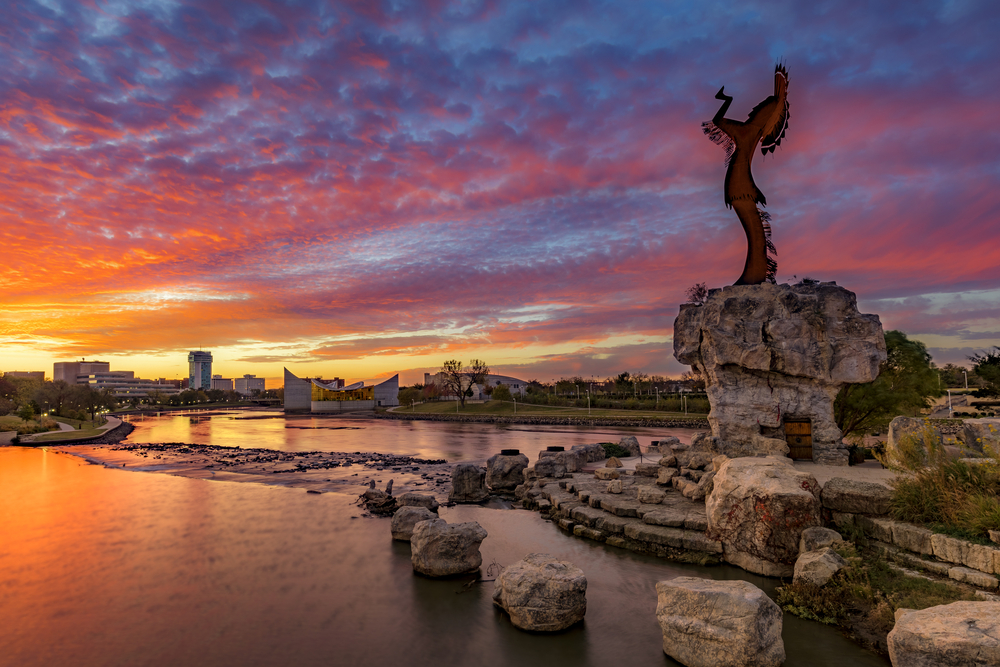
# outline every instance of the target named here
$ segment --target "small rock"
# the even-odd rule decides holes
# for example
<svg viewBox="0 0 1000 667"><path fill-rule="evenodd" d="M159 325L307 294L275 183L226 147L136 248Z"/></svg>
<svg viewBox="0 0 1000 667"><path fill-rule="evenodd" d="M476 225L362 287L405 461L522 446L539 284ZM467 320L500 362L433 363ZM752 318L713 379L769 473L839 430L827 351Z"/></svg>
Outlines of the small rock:
<svg viewBox="0 0 1000 667"><path fill-rule="evenodd" d="M661 504L666 495L665 492L654 487L643 486L638 489L637 499L640 503L649 504Z"/></svg>
<svg viewBox="0 0 1000 667"><path fill-rule="evenodd" d="M671 467L677 467L677 461L676 457L671 454L667 455L665 454L658 462L659 466L668 468Z"/></svg>
<svg viewBox="0 0 1000 667"><path fill-rule="evenodd" d="M672 485L672 479L678 476L679 470L676 468L661 468L658 474L657 484L662 485Z"/></svg>
<svg viewBox="0 0 1000 667"><path fill-rule="evenodd" d="M819 550L802 553L795 562L793 583L807 583L819 587L825 585L836 573L847 565L846 561L831 548L827 547Z"/></svg>
<svg viewBox="0 0 1000 667"><path fill-rule="evenodd" d="M635 471L635 475L641 477L657 477L660 466L655 463L637 463Z"/></svg>
<svg viewBox="0 0 1000 667"><path fill-rule="evenodd" d="M622 480L618 479L615 479L610 481L607 487L607 492L614 494L621 494L623 490Z"/></svg>
<svg viewBox="0 0 1000 667"><path fill-rule="evenodd" d="M414 528L418 522L436 519L438 517L427 508L418 506L404 506L397 510L393 515L391 523L391 533L394 540L410 542Z"/></svg>
<svg viewBox="0 0 1000 667"><path fill-rule="evenodd" d="M427 509L432 512L437 512L439 507L439 503L434 497L430 495L409 492L401 495L397 500L398 504L402 507L422 507Z"/></svg>
<svg viewBox="0 0 1000 667"><path fill-rule="evenodd" d="M831 546L836 543L843 541L841 534L834 530L818 526L807 528L803 531L800 539L799 552L801 554Z"/></svg>
<svg viewBox="0 0 1000 667"><path fill-rule="evenodd" d="M608 468L619 468L624 467L620 460L616 457L610 457L607 461L605 467Z"/></svg>
<svg viewBox="0 0 1000 667"><path fill-rule="evenodd" d="M618 479L620 475L617 470L609 468L597 468L594 473L595 478L601 480L605 480Z"/></svg>

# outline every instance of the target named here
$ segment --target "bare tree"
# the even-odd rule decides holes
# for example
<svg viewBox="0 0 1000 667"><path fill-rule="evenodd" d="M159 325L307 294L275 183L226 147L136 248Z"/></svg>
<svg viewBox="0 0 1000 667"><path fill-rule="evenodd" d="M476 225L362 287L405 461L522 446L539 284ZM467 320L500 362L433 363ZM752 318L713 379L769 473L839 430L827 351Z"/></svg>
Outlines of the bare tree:
<svg viewBox="0 0 1000 667"><path fill-rule="evenodd" d="M708 291L705 282L697 283L688 289L686 293L687 302L699 305L703 305L708 297Z"/></svg>
<svg viewBox="0 0 1000 667"><path fill-rule="evenodd" d="M483 385L490 370L486 363L478 359L472 359L468 367L463 367L462 362L457 360L447 360L443 365L440 373L444 387L449 393L456 395L464 408L466 397L472 396L472 384Z"/></svg>

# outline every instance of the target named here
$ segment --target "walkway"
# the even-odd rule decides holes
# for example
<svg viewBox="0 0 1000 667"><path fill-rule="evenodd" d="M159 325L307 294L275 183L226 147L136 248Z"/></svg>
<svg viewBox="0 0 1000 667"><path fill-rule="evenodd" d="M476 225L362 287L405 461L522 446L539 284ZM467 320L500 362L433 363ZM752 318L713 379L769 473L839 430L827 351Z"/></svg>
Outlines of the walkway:
<svg viewBox="0 0 1000 667"><path fill-rule="evenodd" d="M81 434L80 439L87 439L102 436L108 431L119 426L122 422L117 417L108 416L104 425L93 430L88 430L85 436ZM39 437L56 433L51 431L46 433L42 433L23 436L19 439L21 443L30 443L36 441ZM60 428L59 433L78 433L79 431L71 426L58 421ZM42 440L41 442L63 443L76 438L68 437L64 440Z"/></svg>

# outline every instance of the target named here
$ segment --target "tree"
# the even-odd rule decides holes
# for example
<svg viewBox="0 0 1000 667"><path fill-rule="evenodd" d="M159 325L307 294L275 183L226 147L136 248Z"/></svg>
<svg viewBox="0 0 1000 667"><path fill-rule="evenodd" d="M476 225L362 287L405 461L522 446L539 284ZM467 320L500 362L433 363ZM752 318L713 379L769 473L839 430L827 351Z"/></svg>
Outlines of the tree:
<svg viewBox="0 0 1000 667"><path fill-rule="evenodd" d="M513 400L512 395L508 386L502 383L494 387L491 396L491 400L502 401L508 402Z"/></svg>
<svg viewBox="0 0 1000 667"><path fill-rule="evenodd" d="M448 360L443 364L440 374L445 389L457 396L461 403L464 408L466 398L472 395L471 388L473 384L483 385L489 372L489 366L484 362L477 359L472 359L468 367L463 367L462 361L454 360Z"/></svg>
<svg viewBox="0 0 1000 667"><path fill-rule="evenodd" d="M991 395L1000 394L1000 347L995 346L992 351L975 354L967 358L974 363L973 371L988 384L983 389Z"/></svg>
<svg viewBox="0 0 1000 667"><path fill-rule="evenodd" d="M697 305L703 305L708 297L708 291L705 282L697 283L688 289L686 293L687 302Z"/></svg>
<svg viewBox="0 0 1000 667"><path fill-rule="evenodd" d="M625 395L633 391L633 386L632 378L629 372L625 371L614 378L614 383L615 389L618 394Z"/></svg>
<svg viewBox="0 0 1000 667"><path fill-rule="evenodd" d="M847 385L840 390L834 402L835 421L845 436L858 436L875 429L884 429L895 416L916 414L919 409L929 406L928 398L942 393L939 387L939 377L923 342L909 340L901 331L889 331L884 333L887 350L887 360L881 365L879 377L871 383Z"/></svg>
<svg viewBox="0 0 1000 667"><path fill-rule="evenodd" d="M34 393L34 401L40 406L46 406L58 415L62 415L64 408L70 408L69 404L74 402L82 408L80 388L91 389L85 385L71 385L59 379L59 381L43 382Z"/></svg>
<svg viewBox="0 0 1000 667"><path fill-rule="evenodd" d="M414 387L405 387L398 392L398 400L400 405L409 405L418 401L421 400L421 390Z"/></svg>

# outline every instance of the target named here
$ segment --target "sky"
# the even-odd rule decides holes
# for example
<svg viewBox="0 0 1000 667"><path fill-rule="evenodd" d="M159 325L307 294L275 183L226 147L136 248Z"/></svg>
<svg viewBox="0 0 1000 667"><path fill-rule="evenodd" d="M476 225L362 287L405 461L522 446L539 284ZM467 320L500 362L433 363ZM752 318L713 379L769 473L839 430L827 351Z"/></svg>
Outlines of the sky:
<svg viewBox="0 0 1000 667"><path fill-rule="evenodd" d="M834 281L857 294L860 310L926 344L939 366L1000 344L1000 5L992 1L823 2L359 1L320 2L21 1L4 3L0 41L0 370L52 370L52 362L97 358L143 377L186 377L188 349L212 350L217 373L230 377L251 373L279 386L283 366L302 376L381 378L397 373L409 385L450 359L482 358L497 372L533 380L638 372L676 376L687 369L672 358L672 325L688 287L730 285L742 271L746 241L735 214L723 205L724 154L700 130L718 108L719 87L735 98L728 116L740 120L772 91L774 65L780 61L789 69L790 128L776 153L754 160L754 178L768 199L781 283L809 278Z"/></svg>

